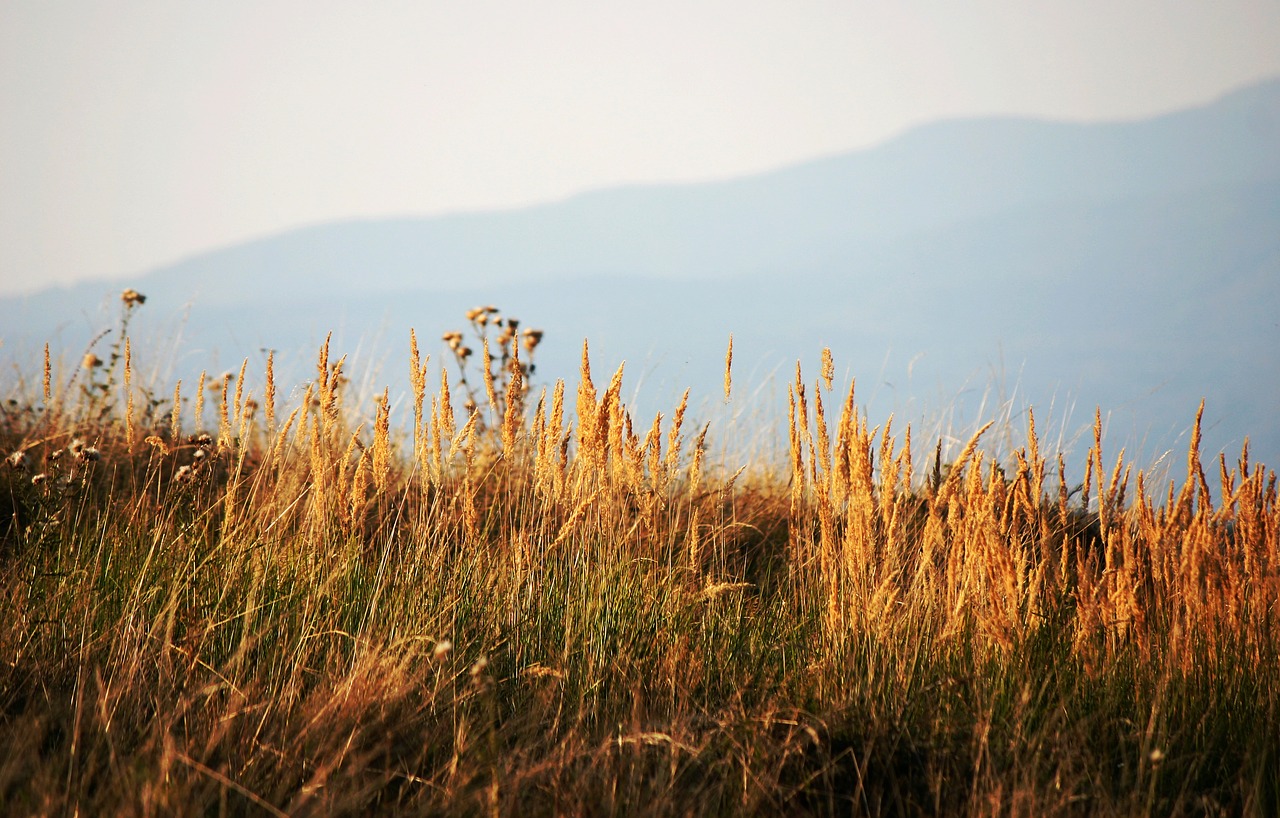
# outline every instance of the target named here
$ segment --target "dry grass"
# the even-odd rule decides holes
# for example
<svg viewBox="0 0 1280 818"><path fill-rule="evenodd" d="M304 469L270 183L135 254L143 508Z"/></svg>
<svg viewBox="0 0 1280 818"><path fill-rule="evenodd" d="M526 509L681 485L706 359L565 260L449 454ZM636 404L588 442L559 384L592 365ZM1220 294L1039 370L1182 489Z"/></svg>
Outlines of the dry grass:
<svg viewBox="0 0 1280 818"><path fill-rule="evenodd" d="M46 351L41 388L6 405L0 437L7 458L0 484L0 802L8 814L438 814L1273 815L1280 812L1277 605L1280 594L1280 525L1275 476L1247 457L1203 465L1194 439L1181 483L1158 487L1105 446L1098 421L1082 487L1068 489L1062 457L1043 451L1030 415L1024 445L1000 464L984 453L980 431L954 461L919 469L909 430L869 429L851 387L838 399L829 352L815 381L795 370L787 461L709 462L708 429L686 430L687 393L670 417L641 422L622 404L622 369L598 392L585 346L572 415L563 383L530 391L531 359L541 337L486 307L469 314L480 356L452 332L444 340L458 370L428 395L429 363L410 337L411 430L393 427L391 389L361 405L326 343L300 405L279 408L270 358L260 395L246 367L159 400L139 389L129 340L58 385ZM203 421L206 393L216 402L214 429ZM142 297L125 292L123 326ZM723 390L730 395L731 340Z"/></svg>

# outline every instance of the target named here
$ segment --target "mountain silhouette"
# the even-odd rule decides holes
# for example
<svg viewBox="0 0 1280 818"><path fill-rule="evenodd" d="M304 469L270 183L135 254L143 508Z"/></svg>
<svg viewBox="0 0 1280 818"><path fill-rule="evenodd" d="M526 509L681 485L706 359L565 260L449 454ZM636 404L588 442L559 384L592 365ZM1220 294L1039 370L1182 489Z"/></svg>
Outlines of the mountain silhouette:
<svg viewBox="0 0 1280 818"><path fill-rule="evenodd" d="M126 282L150 296L133 329L156 337L166 375L190 378L201 369L226 369L269 348L297 358L296 378L307 378L306 358L332 329L337 350L357 353L373 382L404 387L408 326L433 350L440 331L461 327L463 310L487 302L546 330L539 378L574 377L582 338L589 338L600 371L626 360L642 406L664 409L678 387L715 400L727 336L734 332L739 389L789 378L798 357L812 379L817 352L830 345L840 369L858 382L858 399L878 423L891 411L960 435L978 416L1036 406L1041 428L1055 426L1067 446L1100 405L1107 414L1109 440L1152 462L1171 449L1178 460L1199 400L1207 399L1205 449L1234 457L1247 434L1257 460L1280 463L1280 86L1278 79L1235 92L1205 106L1138 121L1084 124L997 117L946 121L913 129L877 147L739 179L708 183L620 187L518 210L321 224L247 242L145 272ZM1 350L31 368L46 340L73 356L111 320L116 286L97 282L0 300Z"/></svg>

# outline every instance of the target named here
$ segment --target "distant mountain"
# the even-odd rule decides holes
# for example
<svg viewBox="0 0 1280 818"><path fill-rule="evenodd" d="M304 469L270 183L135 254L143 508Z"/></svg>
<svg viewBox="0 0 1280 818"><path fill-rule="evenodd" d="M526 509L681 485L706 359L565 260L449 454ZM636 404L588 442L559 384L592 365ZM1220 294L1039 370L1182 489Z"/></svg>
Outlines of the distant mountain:
<svg viewBox="0 0 1280 818"><path fill-rule="evenodd" d="M582 337L591 339L601 371L625 358L649 405L663 406L677 385L693 385L714 400L726 338L733 331L739 384L790 368L829 344L876 422L895 410L900 421L925 416L962 429L1007 396L1015 410L1028 401L1069 440L1100 404L1109 415L1109 440L1150 459L1179 446L1201 397L1208 398L1206 451L1235 453L1247 433L1258 459L1280 463L1280 84L1280 79L1234 93L1206 106L1142 121L1085 125L993 118L943 122L913 130L879 147L724 183L619 188L515 211L332 224L296 230L188 259L138 277L132 284L150 297L134 328L160 337L180 326L187 340L171 365L178 374L231 365L265 347L307 354L334 328L337 346L385 364L377 381L403 386L408 326L429 340L460 324L464 308L493 302L547 330L543 376L573 376ZM100 306L115 287L83 285L0 301L0 335L10 353L28 361L48 338L76 351L110 321Z"/></svg>

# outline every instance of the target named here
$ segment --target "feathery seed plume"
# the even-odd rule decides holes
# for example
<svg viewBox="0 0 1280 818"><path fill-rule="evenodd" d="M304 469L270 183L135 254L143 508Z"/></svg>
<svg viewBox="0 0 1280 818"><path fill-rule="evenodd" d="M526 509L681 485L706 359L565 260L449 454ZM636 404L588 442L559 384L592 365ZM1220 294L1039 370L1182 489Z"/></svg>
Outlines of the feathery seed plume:
<svg viewBox="0 0 1280 818"><path fill-rule="evenodd" d="M729 336L728 346L725 359L724 384L724 398L726 402L730 400L731 392L731 372L733 357L733 336L731 332Z"/></svg>
<svg viewBox="0 0 1280 818"><path fill-rule="evenodd" d="M43 372L42 384L44 401L47 406L50 401L52 395L51 382L51 362L49 345L47 342L44 347Z"/></svg>

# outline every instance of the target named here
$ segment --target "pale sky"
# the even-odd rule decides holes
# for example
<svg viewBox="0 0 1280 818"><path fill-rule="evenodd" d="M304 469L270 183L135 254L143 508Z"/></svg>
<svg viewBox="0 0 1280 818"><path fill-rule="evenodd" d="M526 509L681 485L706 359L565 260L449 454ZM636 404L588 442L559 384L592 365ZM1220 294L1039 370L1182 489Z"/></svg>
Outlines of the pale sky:
<svg viewBox="0 0 1280 818"><path fill-rule="evenodd" d="M1138 118L1208 101L1229 90L1280 74L1280 0L1098 0L986 1L660 0L622 4L596 0L364 2L222 0L218 3L0 0L0 295L88 278L129 276L219 246L321 221L515 207L618 184L726 178L875 144L913 125L955 116L1009 114L1082 121Z"/></svg>

